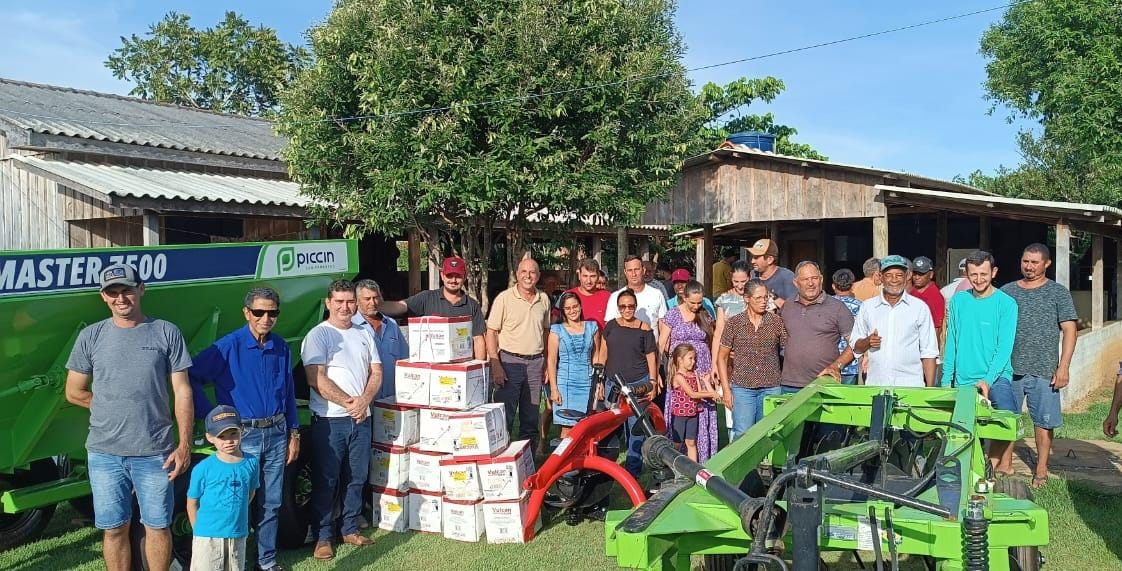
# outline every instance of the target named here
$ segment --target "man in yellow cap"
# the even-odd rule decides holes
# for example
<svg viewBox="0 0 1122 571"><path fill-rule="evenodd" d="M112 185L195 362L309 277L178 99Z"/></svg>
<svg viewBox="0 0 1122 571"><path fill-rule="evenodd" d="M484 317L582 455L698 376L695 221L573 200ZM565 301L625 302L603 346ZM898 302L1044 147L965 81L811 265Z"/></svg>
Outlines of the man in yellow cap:
<svg viewBox="0 0 1122 571"><path fill-rule="evenodd" d="M790 270L778 265L778 247L772 239L759 239L748 250L751 256L751 263L753 268L752 277L763 281L769 291L769 310L774 310L781 307L786 300L794 298L797 294L797 290L795 286L795 274Z"/></svg>

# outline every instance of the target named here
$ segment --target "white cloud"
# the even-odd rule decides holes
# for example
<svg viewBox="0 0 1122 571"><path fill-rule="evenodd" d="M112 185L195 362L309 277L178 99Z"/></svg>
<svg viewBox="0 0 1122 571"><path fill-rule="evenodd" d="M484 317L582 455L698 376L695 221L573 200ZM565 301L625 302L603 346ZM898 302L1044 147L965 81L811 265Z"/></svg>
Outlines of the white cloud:
<svg viewBox="0 0 1122 571"><path fill-rule="evenodd" d="M104 64L106 57L116 47L116 43L107 43L104 32L117 28L115 10L102 8L94 13L86 13L79 17L73 14L55 14L41 11L17 10L6 14L4 49L0 49L0 77L17 80L114 93L127 94L130 85L114 78Z"/></svg>

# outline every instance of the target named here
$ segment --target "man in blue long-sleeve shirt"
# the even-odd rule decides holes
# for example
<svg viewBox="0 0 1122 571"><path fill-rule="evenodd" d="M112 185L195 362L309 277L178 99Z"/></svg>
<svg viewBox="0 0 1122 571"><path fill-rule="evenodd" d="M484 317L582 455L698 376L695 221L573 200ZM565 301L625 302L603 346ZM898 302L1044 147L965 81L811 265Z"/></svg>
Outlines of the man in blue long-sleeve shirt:
<svg viewBox="0 0 1122 571"><path fill-rule="evenodd" d="M967 279L972 289L956 293L950 300L947 315L947 332L941 386L975 385L993 404L996 409L1020 413L1020 407L1014 393L1013 380L1012 355L1017 328L1018 310L1016 301L1009 295L993 287L992 282L997 273L993 256L986 251L976 251L966 258ZM988 458L998 472L1012 473L1012 442L994 440L991 445Z"/></svg>
<svg viewBox="0 0 1122 571"><path fill-rule="evenodd" d="M391 318L382 314L380 308L384 299L380 285L372 279L363 279L355 283L357 295L357 311L351 320L354 326L367 329L375 339L382 365L382 384L375 398L377 400L395 401L395 365L398 360L407 359L409 355L408 343L397 323Z"/></svg>
<svg viewBox="0 0 1122 571"><path fill-rule="evenodd" d="M213 408L202 388L209 383L214 385L217 404L233 406L241 416L243 429L241 451L256 456L260 467L259 491L256 496L258 518L255 524L258 544L257 569L284 571L276 562L277 513L282 502L284 465L294 461L299 453L299 420L297 415L290 349L283 338L271 332L279 316L280 302L278 294L270 288L254 288L246 294L243 312L248 324L224 336L198 355L189 371L195 402L196 415L200 418Z"/></svg>

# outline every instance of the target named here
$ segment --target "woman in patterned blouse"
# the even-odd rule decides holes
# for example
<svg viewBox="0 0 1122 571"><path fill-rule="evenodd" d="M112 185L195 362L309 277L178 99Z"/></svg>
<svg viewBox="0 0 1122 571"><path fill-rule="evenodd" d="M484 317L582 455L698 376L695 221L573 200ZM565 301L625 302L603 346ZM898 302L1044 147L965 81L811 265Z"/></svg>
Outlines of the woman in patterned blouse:
<svg viewBox="0 0 1122 571"><path fill-rule="evenodd" d="M762 405L767 396L779 394L780 352L787 342L787 333L781 317L767 310L769 296L767 288L761 280L753 279L746 284L747 310L730 318L726 324L720 343L720 354L716 360L721 378L726 379L731 387L733 422L733 439L740 436L763 417ZM728 359L730 354L734 355L734 361L730 373Z"/></svg>

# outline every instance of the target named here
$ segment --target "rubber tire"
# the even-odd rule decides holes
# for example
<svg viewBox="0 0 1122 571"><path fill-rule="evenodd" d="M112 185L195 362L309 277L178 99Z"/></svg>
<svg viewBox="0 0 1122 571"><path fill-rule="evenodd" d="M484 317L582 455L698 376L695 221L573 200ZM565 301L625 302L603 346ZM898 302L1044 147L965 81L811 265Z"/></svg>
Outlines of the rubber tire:
<svg viewBox="0 0 1122 571"><path fill-rule="evenodd" d="M0 515L0 552L34 540L40 536L48 524L56 509L55 504L8 515ZM53 459L48 458L33 461L27 470L20 469L11 475L0 476L12 483L14 487L22 487L58 479L58 467Z"/></svg>
<svg viewBox="0 0 1122 571"><path fill-rule="evenodd" d="M1034 546L1009 547L1009 566L1012 571L1038 571L1042 568L1039 548ZM995 484L994 491L1005 494L1015 499L1034 500L1032 489L1023 481L1010 478L999 478Z"/></svg>
<svg viewBox="0 0 1122 571"><path fill-rule="evenodd" d="M305 428L302 432L300 453L296 461L286 467L283 482L282 503L278 511L277 545L279 549L294 549L307 545L310 523L307 513L307 502L310 485L309 479L311 459L310 447L308 443L309 431Z"/></svg>
<svg viewBox="0 0 1122 571"><path fill-rule="evenodd" d="M172 556L169 571L184 571L190 568L190 560L193 537L187 517L186 508L187 491L190 483L190 473L197 464L208 456L196 454L192 456L190 469L175 479L173 485L174 505L172 519ZM129 528L131 556L131 567L133 571L149 571L145 554L146 530L140 519L139 507L134 496L132 509L133 513Z"/></svg>

